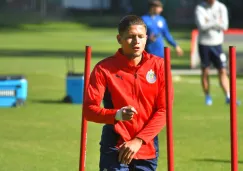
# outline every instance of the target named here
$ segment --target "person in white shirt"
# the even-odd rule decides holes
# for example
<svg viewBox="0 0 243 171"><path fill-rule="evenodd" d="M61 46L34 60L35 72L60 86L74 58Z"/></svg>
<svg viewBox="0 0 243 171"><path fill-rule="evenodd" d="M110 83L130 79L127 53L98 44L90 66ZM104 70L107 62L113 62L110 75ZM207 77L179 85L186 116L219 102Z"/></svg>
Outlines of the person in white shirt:
<svg viewBox="0 0 243 171"><path fill-rule="evenodd" d="M212 105L213 101L209 91L209 71L211 63L213 63L214 67L217 68L220 82L220 84L225 94L226 98L226 103L229 104L230 100L229 81L226 68L227 62L227 58L222 49L222 45L224 41L224 30L227 30L229 25L228 18L228 12L226 6L222 3L217 0L205 0L196 6L195 11L195 21L199 32L198 43L199 53L201 61L201 66L202 72L201 77L203 90L205 94L205 101L206 105Z"/></svg>

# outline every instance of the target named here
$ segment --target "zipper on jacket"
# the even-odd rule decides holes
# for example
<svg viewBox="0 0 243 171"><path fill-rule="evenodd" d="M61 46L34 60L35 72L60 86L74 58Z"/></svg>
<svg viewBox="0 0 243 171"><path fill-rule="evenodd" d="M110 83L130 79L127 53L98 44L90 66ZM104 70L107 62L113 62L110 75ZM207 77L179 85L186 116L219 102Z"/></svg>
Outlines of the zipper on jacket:
<svg viewBox="0 0 243 171"><path fill-rule="evenodd" d="M135 79L137 79L137 71L134 75Z"/></svg>
<svg viewBox="0 0 243 171"><path fill-rule="evenodd" d="M137 93L136 84L137 75L137 71L133 74L134 76L133 89L133 98L135 101Z"/></svg>
<svg viewBox="0 0 243 171"><path fill-rule="evenodd" d="M138 82L137 83L138 79L137 70L134 74L134 100L136 100L136 102L138 105L139 107L138 93L138 84L137 86ZM138 118L137 116L135 120L134 118L134 130L136 133L138 128L137 123L138 125L137 118Z"/></svg>

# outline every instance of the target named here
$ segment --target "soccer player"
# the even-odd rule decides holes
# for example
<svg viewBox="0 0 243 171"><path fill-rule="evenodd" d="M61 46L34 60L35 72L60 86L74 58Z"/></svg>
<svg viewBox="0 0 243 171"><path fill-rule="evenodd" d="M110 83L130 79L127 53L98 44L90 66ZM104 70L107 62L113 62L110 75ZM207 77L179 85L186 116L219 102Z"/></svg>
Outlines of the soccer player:
<svg viewBox="0 0 243 171"><path fill-rule="evenodd" d="M163 10L163 5L160 0L150 0L149 3L149 9L148 14L143 15L142 18L145 23L147 27L147 32L148 38L145 49L147 52L163 58L164 56L164 37L170 45L174 47L176 51L178 56L182 56L183 55L183 51L173 38L169 31L169 29L166 20L163 16L159 16Z"/></svg>
<svg viewBox="0 0 243 171"><path fill-rule="evenodd" d="M228 29L228 12L226 6L222 3L216 0L205 0L205 1L197 5L195 9L195 19L199 32L198 46L201 62L201 69L202 71L201 78L203 90L205 94L205 101L206 105L212 105L213 101L210 95L209 86L209 72L211 61L216 69L217 67L219 78L220 84L225 94L226 98L226 103L229 104L230 100L229 81L226 68L227 64L227 58L222 49L222 45L224 40L224 33L223 31ZM240 104L239 100L237 103Z"/></svg>
<svg viewBox="0 0 243 171"><path fill-rule="evenodd" d="M100 160L99 165L100 171L109 171L113 170L120 171L138 170L145 171L155 171L157 167L158 147L158 134L164 128L166 123L165 92L164 63L164 59L148 53L144 50L147 38L146 31L146 25L140 17L133 15L128 15L121 20L118 27L117 41L121 46L114 55L108 57L97 63L92 72L90 78L84 101L84 111L86 119L93 122L104 124L100 144ZM103 100L104 107L99 106ZM171 92L173 95L173 89L171 86Z"/></svg>

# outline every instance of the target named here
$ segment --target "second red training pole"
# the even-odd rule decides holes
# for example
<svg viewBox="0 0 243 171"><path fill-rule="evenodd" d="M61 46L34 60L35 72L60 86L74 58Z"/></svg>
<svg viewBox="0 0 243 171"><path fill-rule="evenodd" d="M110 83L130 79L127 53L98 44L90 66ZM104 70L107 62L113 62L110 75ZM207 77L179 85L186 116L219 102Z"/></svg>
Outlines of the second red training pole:
<svg viewBox="0 0 243 171"><path fill-rule="evenodd" d="M84 116L83 109L82 110L82 119L81 132L81 136L80 153L79 170L80 171L85 171L86 165L85 167L86 159L86 154L87 136L87 121ZM83 95L83 99L85 99L85 91L86 91L88 87L88 83L90 74L90 70L91 52L91 48L90 46L86 46L85 53L86 51L85 58L85 64L84 81L84 86Z"/></svg>
<svg viewBox="0 0 243 171"><path fill-rule="evenodd" d="M236 49L234 46L230 46L229 48L230 74L230 121L231 139L231 171L238 171L238 149L237 124L237 107L236 88Z"/></svg>
<svg viewBox="0 0 243 171"><path fill-rule="evenodd" d="M172 95L172 80L170 56L170 49L167 47L165 47L164 50L165 54L164 59L165 57L165 78L166 104L166 111L167 117L166 115L166 120L167 128L166 126L167 136L167 153L168 167L168 171L174 171L174 158L173 139L173 132L172 113L172 100L173 102Z"/></svg>

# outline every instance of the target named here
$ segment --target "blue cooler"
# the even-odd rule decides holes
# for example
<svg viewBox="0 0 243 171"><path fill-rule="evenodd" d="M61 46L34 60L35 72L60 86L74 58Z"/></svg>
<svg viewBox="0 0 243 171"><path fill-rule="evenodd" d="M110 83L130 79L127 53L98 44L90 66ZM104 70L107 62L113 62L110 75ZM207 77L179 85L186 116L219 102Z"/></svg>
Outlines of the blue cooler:
<svg viewBox="0 0 243 171"><path fill-rule="evenodd" d="M27 91L28 85L27 81L24 76L12 75L14 76L0 76L0 107L15 107L23 105L27 98Z"/></svg>
<svg viewBox="0 0 243 171"><path fill-rule="evenodd" d="M70 72L67 74L66 81L66 97L64 98L64 102L67 102L77 104L82 104L83 102L83 98L84 80L84 75L81 73L76 73Z"/></svg>

